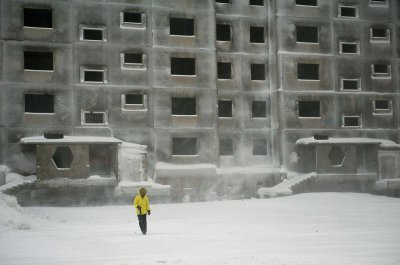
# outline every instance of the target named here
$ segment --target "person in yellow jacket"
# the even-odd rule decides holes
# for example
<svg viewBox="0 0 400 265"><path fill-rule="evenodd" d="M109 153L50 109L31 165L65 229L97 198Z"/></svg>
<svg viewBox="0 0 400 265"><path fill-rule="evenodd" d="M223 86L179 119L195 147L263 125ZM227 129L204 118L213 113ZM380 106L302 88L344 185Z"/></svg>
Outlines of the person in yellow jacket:
<svg viewBox="0 0 400 265"><path fill-rule="evenodd" d="M136 213L138 217L139 223L140 228L144 236L147 232L147 214L150 215L151 213L151 209L150 209L148 197L146 195L147 192L145 188L140 188L139 193L135 198L133 203L136 210Z"/></svg>

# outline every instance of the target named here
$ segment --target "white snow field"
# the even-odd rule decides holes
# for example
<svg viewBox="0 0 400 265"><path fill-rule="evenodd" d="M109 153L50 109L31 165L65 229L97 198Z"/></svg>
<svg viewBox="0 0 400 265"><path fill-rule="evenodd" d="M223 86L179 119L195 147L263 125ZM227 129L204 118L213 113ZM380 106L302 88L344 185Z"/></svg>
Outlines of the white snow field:
<svg viewBox="0 0 400 265"><path fill-rule="evenodd" d="M310 193L281 198L252 200L152 205L152 214L148 219L149 234L145 236L140 234L133 206L66 207L40 207L20 208L4 195L0 207L3 217L0 226L0 265L23 265L27 264L48 265L130 265L145 264L220 265L224 264L241 265L256 265L260 264L277 265L306 265L310 264L327 265L365 265L372 264L391 265L400 264L400 199L365 194L345 193Z"/></svg>

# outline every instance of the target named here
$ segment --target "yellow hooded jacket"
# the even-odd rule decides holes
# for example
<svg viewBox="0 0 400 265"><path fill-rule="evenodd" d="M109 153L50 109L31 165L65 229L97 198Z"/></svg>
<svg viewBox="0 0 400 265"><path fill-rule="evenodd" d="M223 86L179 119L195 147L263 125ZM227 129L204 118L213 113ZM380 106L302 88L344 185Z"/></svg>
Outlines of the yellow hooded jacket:
<svg viewBox="0 0 400 265"><path fill-rule="evenodd" d="M150 210L148 197L146 195L143 197L139 194L135 197L134 202L134 206L136 210L136 214L138 215L142 215L147 214L149 210ZM136 207L139 206L141 207L141 211Z"/></svg>

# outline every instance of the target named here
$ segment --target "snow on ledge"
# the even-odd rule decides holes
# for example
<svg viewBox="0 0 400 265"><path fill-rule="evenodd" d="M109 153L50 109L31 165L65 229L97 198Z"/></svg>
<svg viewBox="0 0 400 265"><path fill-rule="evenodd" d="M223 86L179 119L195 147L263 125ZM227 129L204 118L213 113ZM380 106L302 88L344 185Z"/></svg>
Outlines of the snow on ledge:
<svg viewBox="0 0 400 265"><path fill-rule="evenodd" d="M26 144L75 144L86 143L91 144L89 143L96 144L120 144L123 142L122 141L112 137L105 137L83 136L64 136L64 138L56 139L48 139L43 136L34 136L32 137L26 137L21 139L19 143Z"/></svg>
<svg viewBox="0 0 400 265"><path fill-rule="evenodd" d="M212 177L216 177L216 165L212 164L201 163L197 164L174 164L162 162L158 162L155 166L157 173L157 177L179 177L183 176L190 177L205 177L203 176Z"/></svg>
<svg viewBox="0 0 400 265"><path fill-rule="evenodd" d="M359 137L355 137L343 138L335 137L329 138L325 140L318 140L313 137L309 137L307 138L302 138L297 140L296 143L298 145L305 145L326 144L373 144L380 145L383 147L400 147L400 145L392 141L384 139L365 138Z"/></svg>

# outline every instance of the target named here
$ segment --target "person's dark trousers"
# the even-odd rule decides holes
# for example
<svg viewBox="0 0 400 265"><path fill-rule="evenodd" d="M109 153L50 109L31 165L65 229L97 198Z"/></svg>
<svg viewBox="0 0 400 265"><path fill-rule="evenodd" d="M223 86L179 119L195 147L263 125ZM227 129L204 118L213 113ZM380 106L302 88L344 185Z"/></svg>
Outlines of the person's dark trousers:
<svg viewBox="0 0 400 265"><path fill-rule="evenodd" d="M139 225L141 230L144 236L147 232L147 221L146 219L147 215L145 214L141 215L138 215Z"/></svg>

